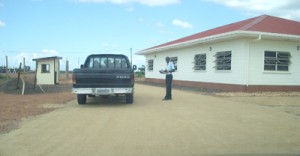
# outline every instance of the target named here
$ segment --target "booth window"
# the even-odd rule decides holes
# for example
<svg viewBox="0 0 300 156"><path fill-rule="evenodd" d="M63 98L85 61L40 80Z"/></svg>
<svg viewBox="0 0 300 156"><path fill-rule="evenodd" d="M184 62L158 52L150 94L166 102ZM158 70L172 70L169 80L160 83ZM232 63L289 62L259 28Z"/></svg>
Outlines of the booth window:
<svg viewBox="0 0 300 156"><path fill-rule="evenodd" d="M42 64L41 67L41 73L50 73L50 64Z"/></svg>

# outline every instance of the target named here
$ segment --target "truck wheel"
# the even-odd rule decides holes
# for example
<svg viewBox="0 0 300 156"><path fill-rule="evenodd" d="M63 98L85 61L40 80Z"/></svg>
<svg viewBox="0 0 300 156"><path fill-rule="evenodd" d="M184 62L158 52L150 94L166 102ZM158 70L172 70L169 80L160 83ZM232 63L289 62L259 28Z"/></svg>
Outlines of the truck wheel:
<svg viewBox="0 0 300 156"><path fill-rule="evenodd" d="M132 104L133 102L133 93L131 94L126 94L126 103L128 104Z"/></svg>
<svg viewBox="0 0 300 156"><path fill-rule="evenodd" d="M77 94L77 98L78 104L86 104L86 95L84 94Z"/></svg>

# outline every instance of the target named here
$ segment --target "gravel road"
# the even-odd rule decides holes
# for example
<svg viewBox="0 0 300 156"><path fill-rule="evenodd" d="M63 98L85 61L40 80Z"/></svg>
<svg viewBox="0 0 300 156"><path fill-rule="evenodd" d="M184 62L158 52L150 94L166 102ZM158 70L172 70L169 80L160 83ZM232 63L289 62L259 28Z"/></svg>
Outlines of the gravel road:
<svg viewBox="0 0 300 156"><path fill-rule="evenodd" d="M67 156L85 155L90 156L147 156L208 155L300 155L300 97L222 97L206 95L189 91L173 90L174 99L170 101L162 101L165 89L160 87L137 84L134 104L124 104L124 97L104 99L99 98L89 99L87 105L78 105L75 100L50 113L30 118L23 121L20 128L9 133L0 135L0 156L33 156L37 155L50 156L62 155Z"/></svg>

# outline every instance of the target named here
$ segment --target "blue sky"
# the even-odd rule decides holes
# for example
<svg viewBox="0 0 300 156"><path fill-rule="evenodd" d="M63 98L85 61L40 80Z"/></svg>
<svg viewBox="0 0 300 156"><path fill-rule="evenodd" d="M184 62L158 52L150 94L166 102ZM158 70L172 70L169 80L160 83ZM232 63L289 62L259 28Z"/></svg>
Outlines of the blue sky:
<svg viewBox="0 0 300 156"><path fill-rule="evenodd" d="M27 66L28 64L33 70L35 67L32 59L36 58L52 56L59 56L64 58L61 61L61 69L64 70L66 60L69 60L71 69L79 67L84 61L89 54L98 53L121 53L130 56L130 47L133 53L150 47L216 27L250 18L264 14L300 21L300 4L298 0L216 0L109 0L0 0L0 66L5 64L5 56L9 56L9 67L17 67L25 56ZM143 56L133 55L133 64L140 66L146 63Z"/></svg>

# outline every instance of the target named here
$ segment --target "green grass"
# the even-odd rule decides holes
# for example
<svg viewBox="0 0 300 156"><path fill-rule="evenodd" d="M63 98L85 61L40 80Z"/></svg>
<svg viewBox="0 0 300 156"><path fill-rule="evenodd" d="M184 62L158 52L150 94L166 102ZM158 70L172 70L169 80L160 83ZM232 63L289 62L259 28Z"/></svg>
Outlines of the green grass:
<svg viewBox="0 0 300 156"><path fill-rule="evenodd" d="M135 75L136 78L145 78L145 74L140 72L136 72Z"/></svg>
<svg viewBox="0 0 300 156"><path fill-rule="evenodd" d="M8 79L6 75L4 74L0 74L0 85L1 85L7 81Z"/></svg>

